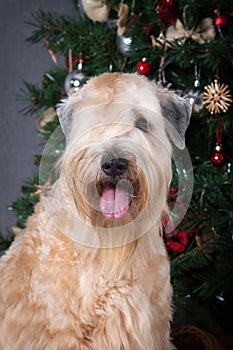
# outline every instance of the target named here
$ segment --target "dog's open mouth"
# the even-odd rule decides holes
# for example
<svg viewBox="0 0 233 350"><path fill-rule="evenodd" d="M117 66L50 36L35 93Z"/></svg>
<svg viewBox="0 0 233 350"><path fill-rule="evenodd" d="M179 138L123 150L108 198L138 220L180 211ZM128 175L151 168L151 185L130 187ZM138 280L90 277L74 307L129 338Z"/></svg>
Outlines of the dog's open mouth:
<svg viewBox="0 0 233 350"><path fill-rule="evenodd" d="M107 184L103 186L103 190L101 196L100 203L100 207L101 211L105 218L114 218L119 219L124 217L127 213L129 209L131 200L132 190L132 185L128 181L122 180L124 181L120 181L116 184Z"/></svg>

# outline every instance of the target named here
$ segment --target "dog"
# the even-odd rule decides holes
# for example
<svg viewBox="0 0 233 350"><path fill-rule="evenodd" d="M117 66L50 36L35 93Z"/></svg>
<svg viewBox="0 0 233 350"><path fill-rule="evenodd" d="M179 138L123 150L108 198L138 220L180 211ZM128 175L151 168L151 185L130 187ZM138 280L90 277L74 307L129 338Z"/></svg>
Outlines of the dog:
<svg viewBox="0 0 233 350"><path fill-rule="evenodd" d="M162 236L164 215L168 214L167 195L172 176L171 161L172 148L184 148L184 136L190 120L191 108L189 101L137 74L119 73L106 73L91 79L82 87L59 105L57 111L62 129L66 136L66 148L59 162L59 178L37 204L33 215L28 219L26 229L16 236L13 243L0 262L0 349L5 350L174 350L170 336L170 324L172 317L172 288L170 282L169 262Z"/></svg>

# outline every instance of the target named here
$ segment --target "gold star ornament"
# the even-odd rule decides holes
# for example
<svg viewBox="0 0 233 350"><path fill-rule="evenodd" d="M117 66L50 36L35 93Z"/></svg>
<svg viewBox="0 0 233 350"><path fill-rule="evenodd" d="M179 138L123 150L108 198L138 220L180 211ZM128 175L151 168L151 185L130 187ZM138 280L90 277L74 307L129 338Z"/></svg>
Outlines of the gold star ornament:
<svg viewBox="0 0 233 350"><path fill-rule="evenodd" d="M204 87L203 102L203 104L208 110L211 114L215 114L223 112L225 113L228 109L232 102L231 94L230 93L229 86L225 84L221 84L217 81L219 80L214 80L211 84Z"/></svg>

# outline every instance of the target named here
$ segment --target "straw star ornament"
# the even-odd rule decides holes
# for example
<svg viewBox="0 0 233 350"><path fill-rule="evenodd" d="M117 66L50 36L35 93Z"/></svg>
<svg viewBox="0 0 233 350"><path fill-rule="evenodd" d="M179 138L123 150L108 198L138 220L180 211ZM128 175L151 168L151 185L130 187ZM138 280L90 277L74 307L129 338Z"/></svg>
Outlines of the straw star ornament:
<svg viewBox="0 0 233 350"><path fill-rule="evenodd" d="M217 81L219 80L214 80L211 84L204 87L203 101L203 105L205 105L205 106L211 114L215 114L223 112L225 113L228 109L232 102L231 94L230 93L229 86L225 84L221 84Z"/></svg>

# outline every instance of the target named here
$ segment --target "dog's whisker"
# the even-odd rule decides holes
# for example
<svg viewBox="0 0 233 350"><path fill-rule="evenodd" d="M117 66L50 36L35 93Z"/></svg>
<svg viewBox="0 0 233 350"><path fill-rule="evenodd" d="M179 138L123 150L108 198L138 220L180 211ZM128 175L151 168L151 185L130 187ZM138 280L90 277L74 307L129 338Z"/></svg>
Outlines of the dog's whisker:
<svg viewBox="0 0 233 350"><path fill-rule="evenodd" d="M141 198L137 195L129 194L130 197L135 198Z"/></svg>

